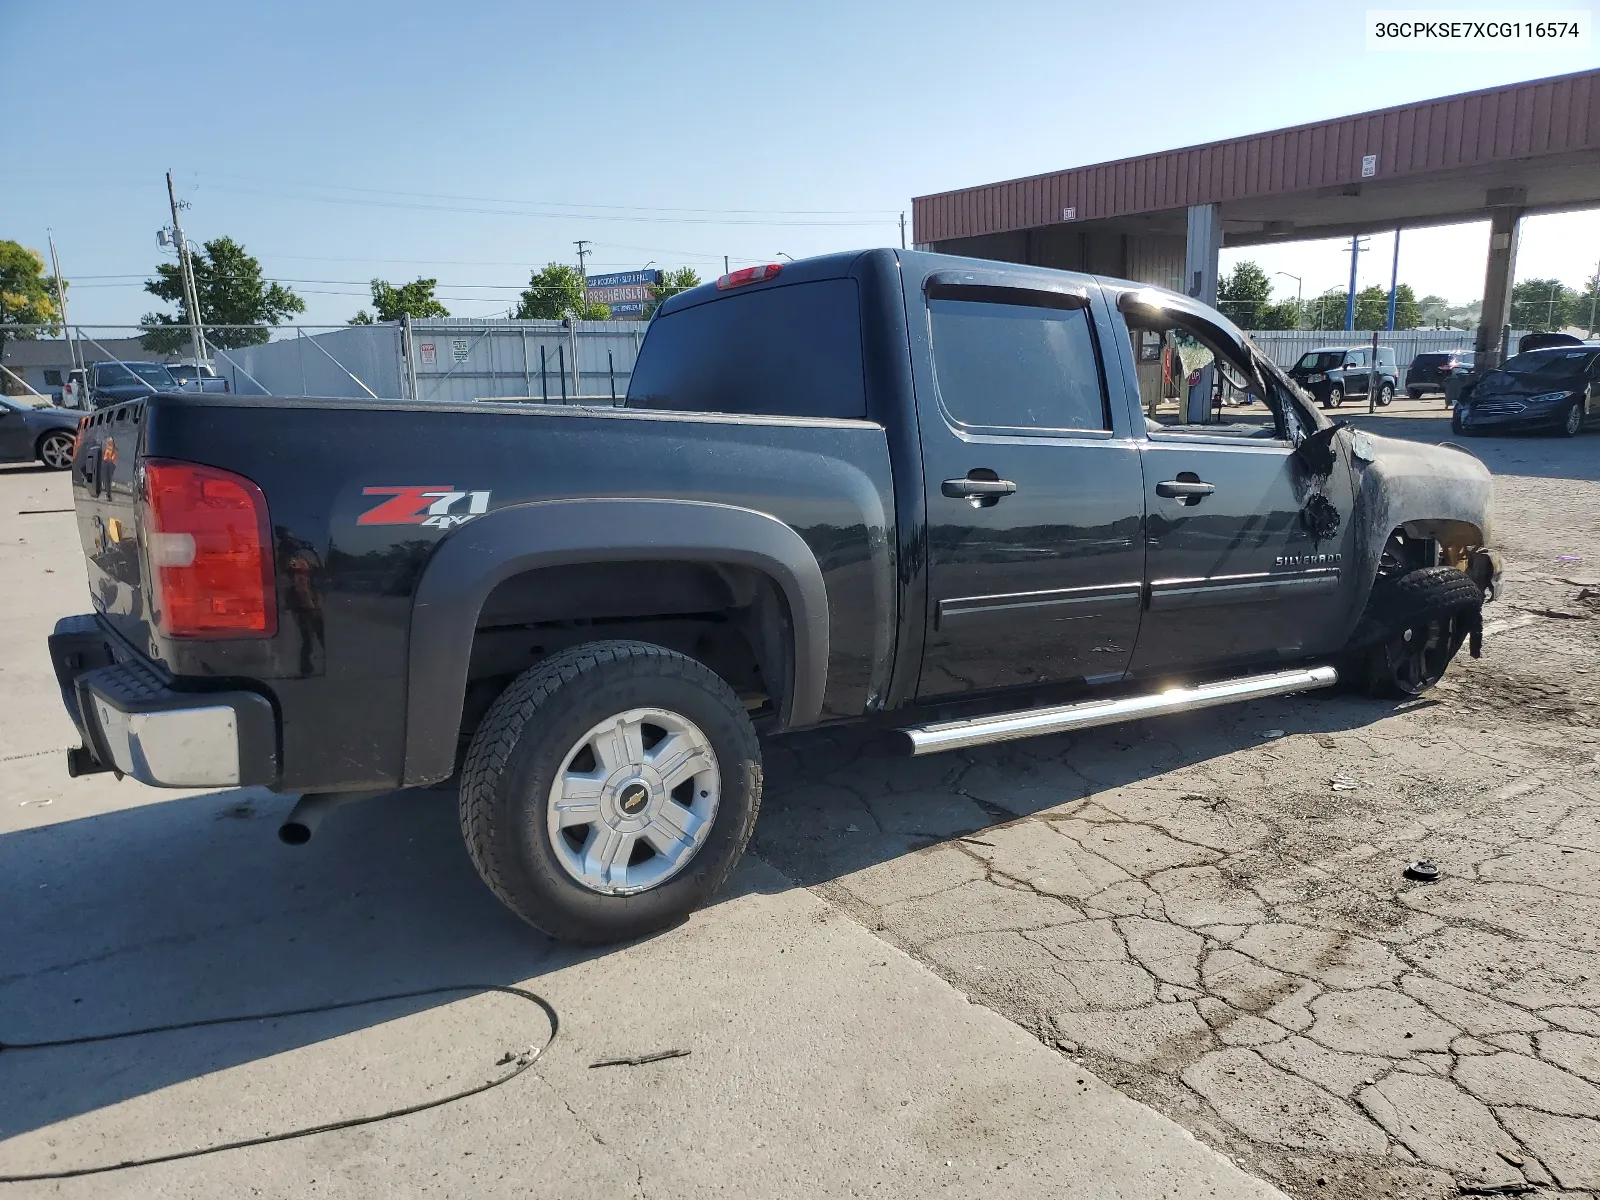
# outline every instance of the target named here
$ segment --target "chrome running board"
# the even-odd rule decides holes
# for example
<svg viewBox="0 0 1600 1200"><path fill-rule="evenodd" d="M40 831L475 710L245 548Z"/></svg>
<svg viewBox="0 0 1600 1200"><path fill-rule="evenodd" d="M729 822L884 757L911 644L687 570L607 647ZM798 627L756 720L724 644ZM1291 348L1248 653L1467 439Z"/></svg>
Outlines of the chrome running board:
<svg viewBox="0 0 1600 1200"><path fill-rule="evenodd" d="M1265 674L1123 698L1009 712L967 719L929 723L896 730L902 749L915 756L1102 725L1332 686L1338 682L1338 671L1329 665Z"/></svg>

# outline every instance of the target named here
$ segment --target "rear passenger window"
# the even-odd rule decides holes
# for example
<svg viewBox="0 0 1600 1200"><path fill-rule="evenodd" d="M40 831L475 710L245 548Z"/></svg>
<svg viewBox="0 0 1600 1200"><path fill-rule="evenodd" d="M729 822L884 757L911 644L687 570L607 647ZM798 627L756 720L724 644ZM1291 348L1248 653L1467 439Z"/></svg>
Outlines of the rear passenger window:
<svg viewBox="0 0 1600 1200"><path fill-rule="evenodd" d="M866 414L857 289L853 279L834 279L737 293L658 317L650 327L631 378L626 402L629 407L705 412L862 419Z"/></svg>
<svg viewBox="0 0 1600 1200"><path fill-rule="evenodd" d="M1055 430L1109 430L1110 425L1098 358L1086 309L1038 307L1027 305L932 298L928 299L935 369L940 397L949 416L962 425L997 428Z"/></svg>

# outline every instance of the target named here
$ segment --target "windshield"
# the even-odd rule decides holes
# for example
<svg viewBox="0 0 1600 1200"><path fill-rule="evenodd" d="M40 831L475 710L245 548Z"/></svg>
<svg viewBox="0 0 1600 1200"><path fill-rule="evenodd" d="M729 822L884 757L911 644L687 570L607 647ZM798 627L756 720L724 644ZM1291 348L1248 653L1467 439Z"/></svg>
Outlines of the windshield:
<svg viewBox="0 0 1600 1200"><path fill-rule="evenodd" d="M1508 359L1500 368L1500 373L1525 380L1546 379L1564 379L1581 375L1597 352L1591 349L1555 348L1521 354Z"/></svg>
<svg viewBox="0 0 1600 1200"><path fill-rule="evenodd" d="M1308 371L1324 371L1335 368L1343 361L1344 351L1317 351L1307 352L1295 365L1295 370Z"/></svg>
<svg viewBox="0 0 1600 1200"><path fill-rule="evenodd" d="M99 364L97 368L97 382L99 386L123 386L145 382L157 387L170 387L174 382L172 374L163 366L153 363L136 363L113 363Z"/></svg>
<svg viewBox="0 0 1600 1200"><path fill-rule="evenodd" d="M0 396L0 407L8 408L19 411L30 408L37 409L51 408L55 406L47 399L39 399L27 397L12 397Z"/></svg>

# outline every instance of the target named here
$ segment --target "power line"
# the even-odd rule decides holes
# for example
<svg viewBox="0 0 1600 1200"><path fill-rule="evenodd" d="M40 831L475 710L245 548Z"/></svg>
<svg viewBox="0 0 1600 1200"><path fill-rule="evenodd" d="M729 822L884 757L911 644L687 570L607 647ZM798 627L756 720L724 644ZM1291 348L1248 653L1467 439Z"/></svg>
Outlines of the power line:
<svg viewBox="0 0 1600 1200"><path fill-rule="evenodd" d="M214 190L237 194L363 207L514 217L659 224L728 225L777 227L873 227L892 223L892 217L863 220L755 220L742 218L633 216L610 213L559 213L473 207L462 205L427 204L332 196L298 195L288 192L228 187L214 184Z"/></svg>
<svg viewBox="0 0 1600 1200"><path fill-rule="evenodd" d="M316 182L311 183L217 172L209 177L261 184L284 184L289 186L337 191L351 191L373 195L560 208L662 213L690 213L707 215L844 216L870 216L893 218L896 210L889 209L849 209L795 210L686 207L682 206L602 204L571 201L550 201L418 192ZM196 172L197 183L202 177Z"/></svg>

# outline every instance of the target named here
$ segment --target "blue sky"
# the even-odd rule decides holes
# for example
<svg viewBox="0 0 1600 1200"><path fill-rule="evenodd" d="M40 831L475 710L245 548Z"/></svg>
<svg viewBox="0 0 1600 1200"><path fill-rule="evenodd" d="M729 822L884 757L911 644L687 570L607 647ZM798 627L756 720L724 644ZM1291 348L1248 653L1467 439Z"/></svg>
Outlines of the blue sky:
<svg viewBox="0 0 1600 1200"><path fill-rule="evenodd" d="M533 265L574 258L574 238L592 242L591 270L688 265L715 276L726 254L736 264L898 241L897 217L914 195L1120 157L1596 65L1596 53L1369 54L1359 4L875 3L534 3L172 2L156 8L97 0L0 0L0 44L37 68L28 121L0 126L0 235L40 248L53 229L77 322L129 322L156 305L138 286L162 258L154 232L168 220L163 171L174 169L191 238L233 235L308 301L307 321L341 323L366 301L366 279L434 276L456 315L503 313ZM1400 275L1419 289L1464 301L1478 295L1485 234L1481 226L1406 235ZM1600 213L1526 221L1521 273L1582 282L1600 258ZM1343 282L1349 261L1331 244L1244 251L1270 268L1304 275L1307 295ZM1376 237L1360 282L1388 281L1388 239Z"/></svg>

